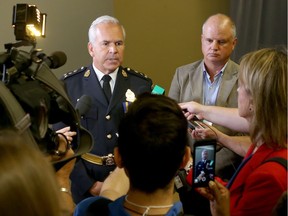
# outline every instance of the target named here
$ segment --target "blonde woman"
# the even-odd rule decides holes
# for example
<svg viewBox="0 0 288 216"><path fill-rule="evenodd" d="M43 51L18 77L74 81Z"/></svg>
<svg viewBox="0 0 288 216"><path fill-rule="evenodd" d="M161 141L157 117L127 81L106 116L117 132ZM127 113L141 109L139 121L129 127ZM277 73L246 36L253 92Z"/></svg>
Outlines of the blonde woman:
<svg viewBox="0 0 288 216"><path fill-rule="evenodd" d="M241 215L245 216L266 215L272 215L272 210L281 196L287 189L287 169L277 162L265 162L269 159L279 157L287 161L287 56L287 52L275 49L266 48L246 54L241 61L240 65L238 95L238 113L227 108L198 106L192 102L180 104L183 109L187 109L191 115L198 114L213 121L222 121L223 124L231 124L235 127L247 128L250 134L252 144L248 150L243 162L230 181L226 188L217 183L211 182L210 191L206 189L202 188L201 193L210 199L211 209L213 215ZM228 188L230 192L230 201L229 196ZM229 208L229 200L230 202L230 211Z"/></svg>

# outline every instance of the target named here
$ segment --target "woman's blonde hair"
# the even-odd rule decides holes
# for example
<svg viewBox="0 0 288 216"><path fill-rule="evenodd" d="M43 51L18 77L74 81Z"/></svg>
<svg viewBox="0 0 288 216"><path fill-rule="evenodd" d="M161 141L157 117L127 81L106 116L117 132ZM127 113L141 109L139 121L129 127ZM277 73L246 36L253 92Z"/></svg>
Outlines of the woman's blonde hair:
<svg viewBox="0 0 288 216"><path fill-rule="evenodd" d="M256 143L263 141L270 147L276 147L287 148L287 52L279 49L266 48L246 54L241 60L240 65L239 82L243 84L248 94L250 94L254 108L254 114L251 122L250 133L252 141Z"/></svg>
<svg viewBox="0 0 288 216"><path fill-rule="evenodd" d="M38 150L30 145L18 135L12 131L1 130L0 133L0 189L0 210L1 214L6 216L25 215L30 215L53 216L60 215L61 211L60 206L60 199L59 201L60 194L56 180L55 173L49 161L45 159L43 154Z"/></svg>

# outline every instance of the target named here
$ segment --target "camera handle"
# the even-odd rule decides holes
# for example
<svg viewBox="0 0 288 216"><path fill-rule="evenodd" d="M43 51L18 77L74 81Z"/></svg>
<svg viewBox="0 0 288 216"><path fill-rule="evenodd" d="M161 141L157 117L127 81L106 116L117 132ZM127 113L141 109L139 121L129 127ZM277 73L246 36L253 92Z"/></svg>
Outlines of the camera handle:
<svg viewBox="0 0 288 216"><path fill-rule="evenodd" d="M13 94L11 92L4 84L5 83L0 82L0 98L5 106L9 114L14 125L15 130L16 128L20 135L21 134L31 141L32 142L28 142L31 143L37 148L38 146L35 141L31 131L30 132L29 127L31 123L30 119L30 115L25 113L23 109L15 98Z"/></svg>

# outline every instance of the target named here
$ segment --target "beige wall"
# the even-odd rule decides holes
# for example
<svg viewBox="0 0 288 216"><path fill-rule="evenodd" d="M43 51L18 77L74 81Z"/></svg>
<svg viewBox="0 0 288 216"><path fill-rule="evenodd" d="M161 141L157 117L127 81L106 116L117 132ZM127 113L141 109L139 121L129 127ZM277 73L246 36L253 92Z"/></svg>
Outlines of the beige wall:
<svg viewBox="0 0 288 216"><path fill-rule="evenodd" d="M4 50L4 44L7 43L15 42L15 38L13 29L11 25L12 21L12 13L13 5L20 3L24 3L35 4L40 11L47 14L47 31L46 38L41 38L37 39L37 48L41 48L45 54L50 55L55 51L62 51L66 53L68 59L65 65L52 71L58 76L80 67L91 63L91 58L87 51L88 33L88 29L93 20L99 16L107 14L113 15L113 0L84 0L80 1L62 0L0 0L0 52Z"/></svg>
<svg viewBox="0 0 288 216"><path fill-rule="evenodd" d="M97 17L105 14L116 16L125 27L127 34L125 59L124 66L130 67L146 74L153 79L154 83L164 87L168 92L175 69L179 66L202 58L200 42L201 27L203 22L209 15L220 12L229 14L229 0L145 0L85 0L81 1L57 0L32 0L28 1L20 0L0 0L0 51L4 51L4 43L15 42L15 39L11 25L12 11L13 5L20 3L36 4L40 11L48 14L47 21L47 38L38 39L37 48L41 48L48 55L55 51L64 51L68 57L67 63L60 68L53 71L58 77L66 72L91 63L91 58L87 51L87 31L92 21Z"/></svg>
<svg viewBox="0 0 288 216"><path fill-rule="evenodd" d="M167 95L170 87L170 83L174 74L176 67L189 63L202 58L200 39L202 25L206 18L212 14L221 12L229 15L229 0L218 0L216 1L208 0L126 0L114 0L114 14L123 24L127 32L126 49L124 66L130 67L146 74L153 79L154 83L164 87Z"/></svg>

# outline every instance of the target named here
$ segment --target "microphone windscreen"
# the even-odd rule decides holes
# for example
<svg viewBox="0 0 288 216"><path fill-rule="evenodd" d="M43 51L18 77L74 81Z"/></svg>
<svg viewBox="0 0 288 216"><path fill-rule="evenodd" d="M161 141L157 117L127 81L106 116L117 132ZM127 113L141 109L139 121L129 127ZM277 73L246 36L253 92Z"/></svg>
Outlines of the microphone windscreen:
<svg viewBox="0 0 288 216"><path fill-rule="evenodd" d="M151 93L154 94L160 95L164 95L165 93L165 89L157 85L155 85Z"/></svg>
<svg viewBox="0 0 288 216"><path fill-rule="evenodd" d="M92 103L92 101L91 97L86 95L82 95L78 100L76 105L75 108L79 113L80 117L81 116L87 113L91 107Z"/></svg>
<svg viewBox="0 0 288 216"><path fill-rule="evenodd" d="M66 63L67 59L67 57L65 53L61 51L56 51L52 53L50 57L51 58L52 64L51 63L50 68L54 69L58 68L62 66Z"/></svg>

